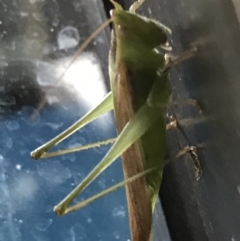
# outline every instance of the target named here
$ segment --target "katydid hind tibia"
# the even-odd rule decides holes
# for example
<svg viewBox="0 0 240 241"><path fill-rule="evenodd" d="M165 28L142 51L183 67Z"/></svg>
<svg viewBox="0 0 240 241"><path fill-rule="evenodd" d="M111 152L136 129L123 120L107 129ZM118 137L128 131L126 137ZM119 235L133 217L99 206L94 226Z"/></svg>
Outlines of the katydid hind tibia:
<svg viewBox="0 0 240 241"><path fill-rule="evenodd" d="M114 27L112 34L112 39L111 48L109 56L109 73L112 92L108 94L101 104L87 114L76 124L75 124L66 131L47 143L37 149L31 153L32 157L38 159L49 149L69 136L74 132L102 114L114 108L118 137L112 147L102 160L82 182L62 201L55 208L55 212L59 214L64 214L77 209L68 205L102 172L110 165L121 155L123 166L125 179L136 177L134 182L130 182L126 185L128 205L132 240L149 240L151 235L152 217L161 182L163 169L165 164L165 153L166 125L164 115L166 107L171 100L172 91L168 76L170 69L163 54L159 53L155 48L161 46L164 48L168 47L167 35L170 31L167 27L153 20L135 14L135 10L142 4L143 0L133 4L129 11L124 11L121 6L114 1L110 0L116 8L112 11L112 19Z"/></svg>

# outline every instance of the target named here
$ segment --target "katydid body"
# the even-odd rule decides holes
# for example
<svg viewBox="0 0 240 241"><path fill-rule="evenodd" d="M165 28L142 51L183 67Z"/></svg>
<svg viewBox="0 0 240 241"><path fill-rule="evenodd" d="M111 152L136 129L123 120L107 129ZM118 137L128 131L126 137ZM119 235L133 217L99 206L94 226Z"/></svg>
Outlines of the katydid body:
<svg viewBox="0 0 240 241"><path fill-rule="evenodd" d="M119 5L115 4L116 8L112 13L114 20L114 30L112 36L112 44L109 61L109 70L114 101L114 110L117 128L119 134L123 131L136 113L141 110L146 117L145 124L150 126L146 132L140 129L135 131L142 134L141 138L136 142L122 154L122 160L125 179L127 179L147 169L161 165L158 170L142 178L130 183L126 187L132 240L149 240L151 230L152 216L162 177L163 166L164 168L166 130L164 118L165 108L163 106L169 102L171 98L171 87L168 78L168 71L164 72L165 68L165 57L154 49L158 46L166 44L167 40L166 31L163 26L148 19L143 19L138 15L124 11Z"/></svg>
<svg viewBox="0 0 240 241"><path fill-rule="evenodd" d="M75 209L68 209L69 205L77 195L83 191L96 177L110 165L121 155L123 164L125 180L126 179L158 166L157 170L153 171L131 183L127 183L127 195L132 241L149 241L151 236L152 217L162 178L162 174L165 163L165 154L166 124L164 120L165 109L167 105L171 100L171 88L168 76L169 69L166 65L166 62L163 54L157 52L155 48L159 46L166 46L167 42L167 28L153 20L145 18L135 14L135 10L141 3L134 4L129 12L123 10L121 6L112 0L110 0L115 6L115 10L112 11L112 17L114 28L109 58L109 71L112 93L109 93L103 104L94 109L94 111L90 112L76 124L60 135L34 151L31 155L37 159L52 146L60 142L69 136L78 129L85 125L103 113L113 108L115 116L118 135L115 143L103 159L81 183L62 201L55 208L55 212L59 214L65 214Z"/></svg>

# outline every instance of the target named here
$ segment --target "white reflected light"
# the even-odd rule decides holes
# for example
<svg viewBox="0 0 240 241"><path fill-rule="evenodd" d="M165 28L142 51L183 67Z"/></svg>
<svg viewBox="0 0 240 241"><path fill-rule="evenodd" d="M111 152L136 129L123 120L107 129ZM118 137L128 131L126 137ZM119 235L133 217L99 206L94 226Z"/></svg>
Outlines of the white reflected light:
<svg viewBox="0 0 240 241"><path fill-rule="evenodd" d="M82 53L74 62L71 66L66 72L63 79L63 83L71 92L75 93L76 97L81 99L81 101L84 101L87 106L91 108L98 104L103 98L107 94L106 89L104 83L104 79L99 61L97 57L93 53L90 52L86 53ZM60 76L71 60L67 59L59 61L59 66L61 66L61 72L59 71Z"/></svg>
<svg viewBox="0 0 240 241"><path fill-rule="evenodd" d="M93 52L84 52L73 62L69 68L68 67L74 57L72 56L58 60L54 63L49 63L41 61L37 63L38 69L37 80L40 85L46 92L48 104L52 104L57 103L64 107L68 108L69 103L71 105L72 101L79 104L79 106L83 107L85 112L89 111L101 102L107 93L101 66L98 58ZM113 122L112 116L108 115L104 115L104 116L96 120L96 126L106 132L111 129Z"/></svg>

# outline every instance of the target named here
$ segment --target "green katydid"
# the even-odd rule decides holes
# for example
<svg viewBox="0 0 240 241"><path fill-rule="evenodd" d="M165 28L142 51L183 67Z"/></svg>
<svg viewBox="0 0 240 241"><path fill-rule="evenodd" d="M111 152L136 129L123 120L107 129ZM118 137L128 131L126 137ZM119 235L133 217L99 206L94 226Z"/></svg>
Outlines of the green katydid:
<svg viewBox="0 0 240 241"><path fill-rule="evenodd" d="M155 48L159 46L168 48L167 35L170 31L167 27L155 21L136 14L135 11L145 0L140 0L133 4L127 12L121 6L113 0L109 0L114 4L115 8L112 12L111 20L113 21L114 29L112 33L112 39L111 48L109 56L109 73L112 92L110 92L100 104L68 129L49 142L38 148L31 153L33 158L38 159L47 154L48 149L62 141L74 132L102 114L113 109L115 114L116 124L118 135L117 139L112 147L102 160L82 182L62 201L57 205L54 209L57 214L62 215L75 210L85 205L89 202L127 183L126 187L131 231L132 241L142 240L141 241L149 240L151 236L152 216L161 182L163 169L166 163L165 156L166 122L165 124L164 115L167 105L171 102L172 92L170 83L168 77L171 65L164 55L158 52ZM77 204L69 207L70 203L102 172L117 159L121 154L122 158L125 181L100 194L93 197L84 204ZM186 150L179 154L186 152Z"/></svg>

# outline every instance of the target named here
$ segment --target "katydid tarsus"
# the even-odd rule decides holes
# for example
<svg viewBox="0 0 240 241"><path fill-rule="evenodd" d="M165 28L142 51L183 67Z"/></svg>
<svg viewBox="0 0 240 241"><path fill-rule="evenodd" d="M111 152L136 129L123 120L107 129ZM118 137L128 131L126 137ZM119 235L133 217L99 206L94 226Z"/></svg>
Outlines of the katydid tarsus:
<svg viewBox="0 0 240 241"><path fill-rule="evenodd" d="M77 209L115 189L126 184L129 215L132 241L145 241L150 240L151 236L152 216L161 183L163 169L166 163L165 154L166 125L164 116L167 105L171 102L172 95L172 91L168 76L170 69L173 64L166 59L164 55L156 50L156 47L168 48L167 34L171 32L167 27L155 21L136 14L135 11L145 0L139 0L130 7L129 11L125 11L119 4L112 0L109 0L114 4L115 8L112 12L111 22L113 20L114 30L112 33L112 40L109 58L109 73L112 92L109 93L101 103L72 126L52 140L33 151L31 154L33 158L38 159L47 155L47 151L53 146L59 143L78 130L102 114L113 109L115 115L118 137L112 141L116 141L102 160L82 182L62 201L53 210L60 215L68 213ZM117 159L121 155L122 157L125 181L100 194L93 197L85 202L69 207L70 203L102 172ZM192 148L185 148L178 156L192 150Z"/></svg>

